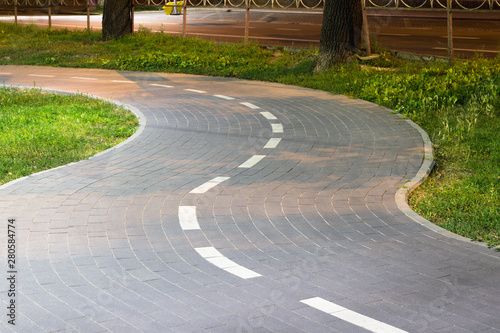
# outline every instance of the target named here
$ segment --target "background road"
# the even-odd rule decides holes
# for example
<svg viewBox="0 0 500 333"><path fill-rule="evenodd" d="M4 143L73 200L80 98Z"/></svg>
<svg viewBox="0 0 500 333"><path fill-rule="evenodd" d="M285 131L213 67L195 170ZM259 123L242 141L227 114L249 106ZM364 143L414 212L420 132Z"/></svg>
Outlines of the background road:
<svg viewBox="0 0 500 333"><path fill-rule="evenodd" d="M399 11L369 11L369 23L371 38L393 51L446 57L447 37L446 18L445 13L438 13ZM250 14L250 38L263 45L302 46L318 45L323 13L314 11L290 11L252 10ZM454 15L454 46L456 53L465 56L470 56L477 52L483 52L486 56L493 57L497 55L500 48L500 13L466 13ZM188 11L187 32L189 36L197 36L222 41L241 41L244 34L245 16L244 11L235 9L196 9ZM135 29L143 26L155 31L177 34L182 33L182 16L167 16L162 12L137 12L135 16ZM51 26L86 29L87 16L66 15L53 17ZM25 22L32 22L43 27L49 24L46 16L35 16L19 19ZM102 16L94 15L91 19L91 27L95 30L101 29ZM3 19L12 20L13 18L4 16Z"/></svg>

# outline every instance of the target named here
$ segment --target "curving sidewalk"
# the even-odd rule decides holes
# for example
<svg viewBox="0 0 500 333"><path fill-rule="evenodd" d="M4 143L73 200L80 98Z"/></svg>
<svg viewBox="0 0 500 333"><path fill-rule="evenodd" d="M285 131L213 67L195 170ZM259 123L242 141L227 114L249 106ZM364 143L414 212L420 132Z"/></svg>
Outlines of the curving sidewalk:
<svg viewBox="0 0 500 333"><path fill-rule="evenodd" d="M275 84L184 75L57 68L0 66L0 79L4 84L89 94L125 105L139 116L142 128L129 140L89 159L27 177L0 187L0 248L7 249L9 219L16 228L16 270L4 269L0 300L4 312L0 327L1 332L467 332L500 332L500 253L452 235L417 216L405 206L402 185L415 185L431 166L432 160L425 134L413 124L374 104L311 90ZM7 251L2 251L3 261L7 267Z"/></svg>

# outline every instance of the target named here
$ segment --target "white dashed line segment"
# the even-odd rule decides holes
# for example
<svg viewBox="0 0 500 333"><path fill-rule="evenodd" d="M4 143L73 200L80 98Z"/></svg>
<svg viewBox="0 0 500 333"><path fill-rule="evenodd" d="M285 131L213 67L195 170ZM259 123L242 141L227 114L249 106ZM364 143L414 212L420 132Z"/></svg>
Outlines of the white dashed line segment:
<svg viewBox="0 0 500 333"><path fill-rule="evenodd" d="M169 85L155 84L149 84L152 86L167 88L172 88L174 87Z"/></svg>
<svg viewBox="0 0 500 333"><path fill-rule="evenodd" d="M254 155L245 162L239 166L237 167L240 168L250 168L252 167L262 160L266 155Z"/></svg>
<svg viewBox="0 0 500 333"><path fill-rule="evenodd" d="M276 148L278 144L279 144L282 139L283 138L271 138L266 144L263 148L267 149L271 149Z"/></svg>
<svg viewBox="0 0 500 333"><path fill-rule="evenodd" d="M189 192L189 193L200 194L207 192L207 191L221 183L231 178L229 177L217 177L197 187Z"/></svg>
<svg viewBox="0 0 500 333"><path fill-rule="evenodd" d="M183 231L184 230L200 230L200 227L197 219L196 212L196 206L179 206L178 215L180 225Z"/></svg>
<svg viewBox="0 0 500 333"><path fill-rule="evenodd" d="M36 77L41 77L52 78L56 77L54 75L50 75L36 74L30 74L27 76Z"/></svg>
<svg viewBox="0 0 500 333"><path fill-rule="evenodd" d="M207 92L205 91L193 89L183 89L186 91L198 93L203 94Z"/></svg>
<svg viewBox="0 0 500 333"><path fill-rule="evenodd" d="M480 37L473 37L457 36L453 36L453 39L458 39L475 40L480 40ZM440 36L442 38L446 38L447 40L448 36Z"/></svg>
<svg viewBox="0 0 500 333"><path fill-rule="evenodd" d="M260 112L266 119L271 120L277 120L277 118L271 113L266 111L264 112Z"/></svg>
<svg viewBox="0 0 500 333"><path fill-rule="evenodd" d="M71 77L72 79L83 80L90 80L94 81L98 80L97 78L83 77Z"/></svg>
<svg viewBox="0 0 500 333"><path fill-rule="evenodd" d="M234 100L235 98L223 95L214 95L214 97L216 97L227 100Z"/></svg>
<svg viewBox="0 0 500 333"><path fill-rule="evenodd" d="M251 109L259 109L261 108L251 103L247 102L242 102L239 104L241 104Z"/></svg>
<svg viewBox="0 0 500 333"><path fill-rule="evenodd" d="M217 257L213 257L205 258L207 261L218 267L222 269L226 269L228 268L237 266L237 264L231 260L223 256L219 256Z"/></svg>
<svg viewBox="0 0 500 333"><path fill-rule="evenodd" d="M117 83L125 83L134 84L137 83L133 81L117 80L112 80L112 82Z"/></svg>
<svg viewBox="0 0 500 333"><path fill-rule="evenodd" d="M369 317L363 315L326 300L320 297L316 297L308 299L302 300L300 302L345 321L362 328L375 333L407 333L407 332Z"/></svg>
<svg viewBox="0 0 500 333"><path fill-rule="evenodd" d="M239 265L236 266L227 268L224 270L243 279L248 279L262 276L262 275L244 267Z"/></svg>
<svg viewBox="0 0 500 333"><path fill-rule="evenodd" d="M279 123L277 124L271 124L273 133L283 133L283 125Z"/></svg>
<svg viewBox="0 0 500 333"><path fill-rule="evenodd" d="M195 249L203 258L207 258L218 257L223 256L218 250L213 247L203 247L201 248L195 248Z"/></svg>
<svg viewBox="0 0 500 333"><path fill-rule="evenodd" d="M494 53L498 53L498 50L486 50L470 49L458 48L454 48L454 50L460 51L477 52L483 52ZM447 50L447 48L439 47L433 47L433 49L440 50Z"/></svg>
<svg viewBox="0 0 500 333"><path fill-rule="evenodd" d="M261 276L261 274L257 273L238 264L229 259L221 254L218 250L213 247L204 247L200 248L194 248L202 257L215 266L224 270L243 279L247 279Z"/></svg>

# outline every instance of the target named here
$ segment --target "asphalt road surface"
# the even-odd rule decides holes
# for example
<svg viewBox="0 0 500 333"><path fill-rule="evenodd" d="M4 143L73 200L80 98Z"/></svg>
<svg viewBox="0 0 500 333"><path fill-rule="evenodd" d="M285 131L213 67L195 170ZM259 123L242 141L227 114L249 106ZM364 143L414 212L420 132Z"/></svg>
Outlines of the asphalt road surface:
<svg viewBox="0 0 500 333"><path fill-rule="evenodd" d="M439 56L447 56L447 30L445 13L386 11L370 11L368 17L371 37L392 51ZM322 20L322 13L318 11L293 11L253 10L250 14L250 39L264 45L275 45L305 47L318 45ZM453 23L455 52L464 56L470 56L477 52L481 52L490 57L496 56L500 47L500 13L467 13L456 14ZM246 12L236 9L195 9L187 12L187 34L220 41L243 41ZM137 12L135 16L135 30L142 26L155 31L176 34L182 33L182 16L168 16L161 12ZM75 28L84 29L87 25L87 16L61 15L52 17L52 27L57 28ZM31 22L41 26L48 26L48 20L46 16L19 17L19 22ZM90 19L92 29L97 30L101 29L102 16L93 14ZM3 20L14 20L10 17L2 16Z"/></svg>

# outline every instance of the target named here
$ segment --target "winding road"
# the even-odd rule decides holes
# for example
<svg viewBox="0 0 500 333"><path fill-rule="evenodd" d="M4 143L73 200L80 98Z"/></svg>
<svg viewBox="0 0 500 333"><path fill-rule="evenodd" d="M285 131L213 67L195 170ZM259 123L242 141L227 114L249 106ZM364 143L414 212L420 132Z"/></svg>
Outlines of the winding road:
<svg viewBox="0 0 500 333"><path fill-rule="evenodd" d="M126 106L140 118L141 127L128 141L86 160L29 176L0 187L0 240L5 250L9 239L16 239L16 264L3 272L0 301L4 312L0 327L1 332L451 332L500 332L500 252L455 236L427 222L409 210L404 201L405 187L415 185L431 166L432 156L426 136L417 126L386 109L367 102L301 88L268 83L185 75L60 68L0 66L0 80L6 85L33 87L73 93L85 93ZM9 225L15 225L15 237L8 237ZM1 250L3 261L7 265L7 251Z"/></svg>

